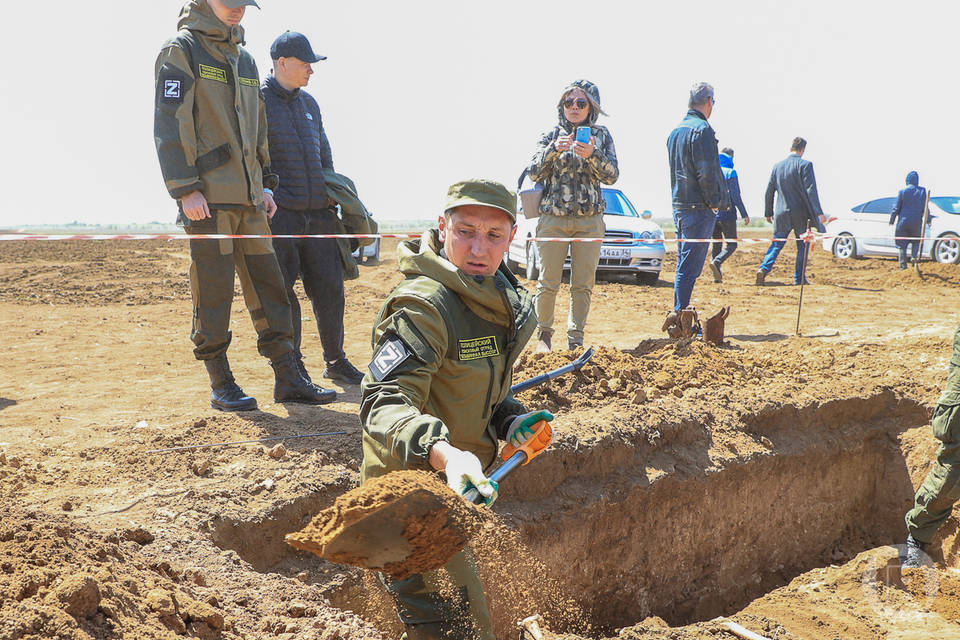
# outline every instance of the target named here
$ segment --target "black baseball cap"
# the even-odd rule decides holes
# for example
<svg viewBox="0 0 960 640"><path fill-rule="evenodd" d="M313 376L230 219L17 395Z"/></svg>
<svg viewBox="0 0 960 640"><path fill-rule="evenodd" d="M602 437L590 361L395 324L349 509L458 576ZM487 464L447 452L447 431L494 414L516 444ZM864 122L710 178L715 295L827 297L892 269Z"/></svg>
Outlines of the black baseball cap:
<svg viewBox="0 0 960 640"><path fill-rule="evenodd" d="M260 8L258 4L255 0L223 0L224 5L225 5L229 8L234 9L238 8L242 6L254 6Z"/></svg>
<svg viewBox="0 0 960 640"><path fill-rule="evenodd" d="M323 60L327 60L326 56L315 54L306 36L298 32L288 31L278 37L271 46L270 52L272 61L284 57L292 57L311 64Z"/></svg>

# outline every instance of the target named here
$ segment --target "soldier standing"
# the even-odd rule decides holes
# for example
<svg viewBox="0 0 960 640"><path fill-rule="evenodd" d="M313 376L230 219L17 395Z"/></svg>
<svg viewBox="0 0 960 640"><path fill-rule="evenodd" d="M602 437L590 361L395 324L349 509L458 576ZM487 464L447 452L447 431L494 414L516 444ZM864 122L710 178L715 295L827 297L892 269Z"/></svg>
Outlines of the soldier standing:
<svg viewBox="0 0 960 640"><path fill-rule="evenodd" d="M954 504L960 499L960 325L955 334L946 387L940 397L932 419L933 434L941 443L933 466L915 495L915 506L904 516L908 531L906 560L901 564L905 568L921 567L923 553L931 542L937 530L950 515Z"/></svg>
<svg viewBox="0 0 960 640"><path fill-rule="evenodd" d="M553 420L547 411L528 412L510 393L513 365L537 326L531 296L501 262L516 231L516 197L501 184L485 180L471 180L452 185L438 230L429 230L420 240L405 242L398 249L399 268L407 277L386 300L379 314L373 336L374 357L363 382L360 416L363 429L363 459L361 482L402 468L444 471L448 484L460 494L471 484L492 503L497 488L483 473L496 461L499 439L520 445L532 435L531 427L540 420ZM467 547L442 568L402 580L384 580L394 597L409 640L444 639L453 640L494 639L492 624L473 554Z"/></svg>
<svg viewBox="0 0 960 640"><path fill-rule="evenodd" d="M258 6L255 0L191 0L181 9L178 34L164 45L155 65L155 141L168 193L179 202L179 220L189 234L269 235L268 219L276 210L271 189L277 187L277 177L269 171L265 108L260 92L259 75L253 57L240 46L245 36L240 24L247 5ZM211 407L226 411L253 410L257 400L246 395L235 381L225 355L231 339L229 324L236 269L258 338L258 352L270 359L275 372L274 401L320 403L332 401L337 394L314 387L300 375L292 350L290 309L277 260L269 239L190 240L194 355L206 365L211 383Z"/></svg>

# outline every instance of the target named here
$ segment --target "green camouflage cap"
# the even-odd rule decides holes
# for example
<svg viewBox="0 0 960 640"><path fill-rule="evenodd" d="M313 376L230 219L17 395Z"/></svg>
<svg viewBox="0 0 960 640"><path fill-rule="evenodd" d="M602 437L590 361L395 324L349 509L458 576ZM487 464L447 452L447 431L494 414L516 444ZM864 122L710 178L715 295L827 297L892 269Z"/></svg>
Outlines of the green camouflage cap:
<svg viewBox="0 0 960 640"><path fill-rule="evenodd" d="M448 211L456 207L466 205L477 205L493 207L504 211L515 224L517 217L516 195L499 182L485 179L468 179L452 185L448 190L445 210Z"/></svg>

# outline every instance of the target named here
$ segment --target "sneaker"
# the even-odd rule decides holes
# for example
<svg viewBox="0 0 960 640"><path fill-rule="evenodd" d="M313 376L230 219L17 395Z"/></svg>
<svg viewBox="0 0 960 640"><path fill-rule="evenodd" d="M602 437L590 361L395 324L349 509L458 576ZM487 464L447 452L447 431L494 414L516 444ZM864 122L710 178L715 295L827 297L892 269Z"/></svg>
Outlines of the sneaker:
<svg viewBox="0 0 960 640"><path fill-rule="evenodd" d="M547 352L551 351L552 347L552 334L545 332L540 332L538 341L536 349L536 352L541 353Z"/></svg>
<svg viewBox="0 0 960 640"><path fill-rule="evenodd" d="M906 545L906 556L901 565L901 568L909 569L914 568L919 568L922 566L930 564L929 557L925 551L928 545L913 538L912 534L907 536Z"/></svg>
<svg viewBox="0 0 960 640"><path fill-rule="evenodd" d="M357 369L344 357L332 364L328 363L326 368L323 373L324 378L330 379L353 385L360 384L363 379L364 374Z"/></svg>
<svg viewBox="0 0 960 640"><path fill-rule="evenodd" d="M766 273L762 270L758 270L756 275L755 284L757 286L764 286Z"/></svg>
<svg viewBox="0 0 960 640"><path fill-rule="evenodd" d="M583 344L582 340L568 339L568 350L573 351L582 348Z"/></svg>
<svg viewBox="0 0 960 640"><path fill-rule="evenodd" d="M713 275L715 283L722 283L722 273L719 265L714 262L715 261L710 261L709 265Z"/></svg>

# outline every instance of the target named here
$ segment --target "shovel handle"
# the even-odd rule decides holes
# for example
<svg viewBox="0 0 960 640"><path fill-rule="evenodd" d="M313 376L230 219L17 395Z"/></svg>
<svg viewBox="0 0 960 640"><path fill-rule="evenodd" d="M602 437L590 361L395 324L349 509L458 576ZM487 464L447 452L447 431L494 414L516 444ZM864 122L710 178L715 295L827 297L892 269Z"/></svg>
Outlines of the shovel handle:
<svg viewBox="0 0 960 640"><path fill-rule="evenodd" d="M505 461L511 458L516 452L521 451L525 454L526 459L521 466L524 466L546 449L551 442L553 433L549 422L542 420L533 425L533 435L518 447L511 444L507 444L501 453L501 459Z"/></svg>
<svg viewBox="0 0 960 640"><path fill-rule="evenodd" d="M531 460L545 450L552 440L552 429L548 421L542 420L534 424L534 434L519 447L508 444L501 453L501 458L504 462L491 472L489 478L498 483L517 468L526 465ZM471 487L462 495L468 502L479 503L484 500L475 487Z"/></svg>

